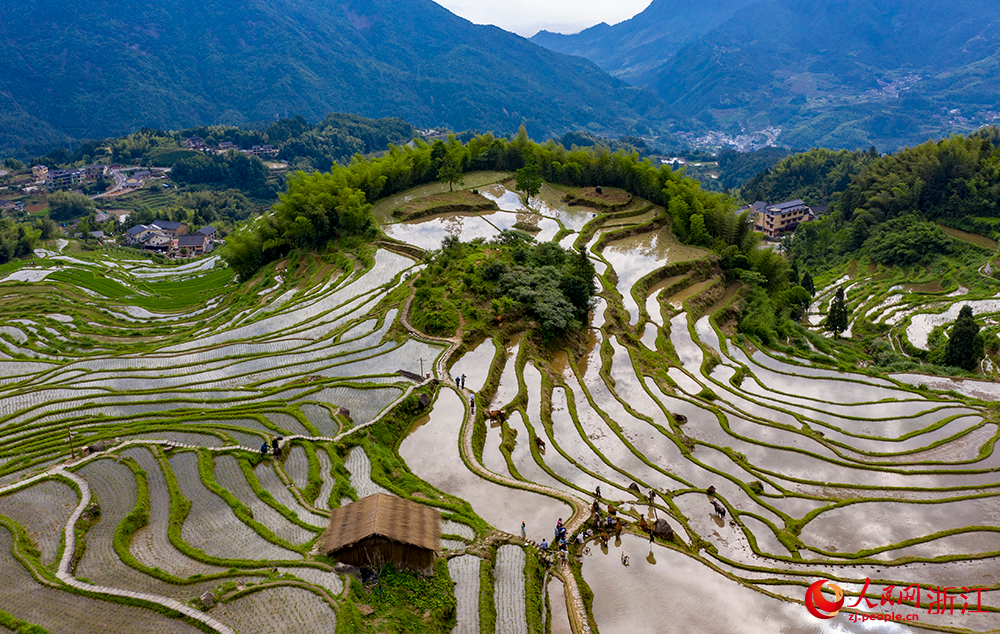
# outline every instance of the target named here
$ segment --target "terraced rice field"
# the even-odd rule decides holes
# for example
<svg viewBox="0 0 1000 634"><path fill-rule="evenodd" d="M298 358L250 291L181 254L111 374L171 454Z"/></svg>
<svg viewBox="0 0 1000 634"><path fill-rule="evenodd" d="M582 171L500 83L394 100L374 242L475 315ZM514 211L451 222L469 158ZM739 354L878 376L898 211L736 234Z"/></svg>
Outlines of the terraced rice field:
<svg viewBox="0 0 1000 634"><path fill-rule="evenodd" d="M0 268L0 427L4 440L0 453L0 563L5 581L0 609L55 632L188 632L308 632L333 631L346 580L312 552L330 507L377 492L405 494L399 483L411 474L428 485L418 500L465 500L484 525L447 514L442 526L458 606L453 632L543 633L548 619L553 632L882 632L996 630L1000 605L1000 458L995 457L997 384L903 373L880 376L843 362L817 337L813 352L794 356L737 345L722 310L733 295L714 274L708 253L684 247L654 223L663 211L641 205L612 217L560 203L560 192L548 187L529 210L498 184L484 191L502 208L496 214L444 216L387 229L402 240L433 249L448 234L489 237L519 218L544 228L539 237L584 246L600 272L600 297L592 313L585 348L541 351L527 334L466 342L463 355L446 357L453 344L407 333L407 279L420 265L385 249L366 263L359 258L303 260L296 270L268 271L242 286L211 257L183 267L162 267L106 253L69 258L56 250L39 251L33 264ZM845 285L854 318L886 326L900 350L926 346L965 301L980 313L1000 312L987 287L960 275L934 292L911 274L837 272L822 283L807 320L817 328L837 285ZM430 409L395 450L405 467L392 465L370 445L384 415L417 385L397 372L420 373L467 375L467 385L509 419L493 428L448 381L437 389ZM551 538L559 517L582 533L596 486L627 524L621 538L571 547L580 573L563 564L539 566L536 543ZM845 609L833 619L817 620L803 606L806 588L821 578L834 581L847 594ZM878 605L884 588L920 584L921 604ZM675 536L650 542L636 524L664 519ZM954 611L927 611L938 587L953 588ZM858 612L920 617L876 626L856 621ZM90 506L76 530L75 552L66 552L66 527ZM260 456L259 445L282 435L282 456ZM111 589L145 593L147 598L110 602ZM99 441L106 449L81 459L81 448ZM163 606L186 603L186 618ZM213 608L196 598L212 590ZM519 541L522 520L529 544Z"/></svg>

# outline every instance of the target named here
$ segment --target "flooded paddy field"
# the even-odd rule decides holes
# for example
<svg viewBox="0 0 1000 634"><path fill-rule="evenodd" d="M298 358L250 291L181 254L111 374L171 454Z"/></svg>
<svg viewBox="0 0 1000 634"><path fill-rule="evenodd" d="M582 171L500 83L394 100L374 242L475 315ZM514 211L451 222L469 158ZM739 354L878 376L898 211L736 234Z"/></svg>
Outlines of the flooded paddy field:
<svg viewBox="0 0 1000 634"><path fill-rule="evenodd" d="M660 218L656 207L613 218L562 202L564 191L546 186L529 207L492 172L465 182L496 202L500 211L439 216L385 226L389 236L423 249L435 249L446 236L490 237L521 222L538 227L535 239L583 245L600 273L598 297L579 345L543 351L529 333L485 333L452 354L458 343L424 337L407 328L408 277L420 272L420 262L386 250L334 261L304 258L296 270L267 270L241 287L217 257L173 267L108 255L68 257L53 249L37 252L35 265L4 272L0 285L5 311L0 320L0 560L6 581L0 609L55 632L171 632L206 631L246 633L332 631L350 601L349 580L315 551L330 510L380 492L441 508L448 562L437 570L454 582L454 632L556 633L593 631L608 632L882 632L995 630L1000 606L1000 458L994 448L1000 432L991 402L1000 398L998 383L897 372L888 376L800 357L743 347L698 305L722 308L734 292L695 265L709 253L679 243L667 229L630 228ZM811 316L821 315L838 284L848 286L848 302L917 348L934 340L945 318L970 301L979 313L1000 310L974 283L930 288L924 280L887 279L868 283L840 274L820 285ZM851 614L892 610L855 605L866 580L875 603L885 587L921 585L923 603L890 608L921 619L909 623L853 622ZM807 587L828 578L847 592L846 608L834 619L818 620L804 606ZM601 513L614 506L624 531L602 545L587 512L599 487ZM569 557L580 563L578 573L538 547L561 519L570 526ZM938 586L954 588L955 614L928 614L927 605ZM379 441L403 406L417 410L394 446ZM979 589L983 613L960 615L961 588ZM151 609L151 602L179 601L193 610L186 620ZM669 526L673 535L650 542L639 520ZM106 601L121 590L153 597L128 605ZM480 394L487 410L504 413L503 422L470 407L470 393ZM448 187L436 184L396 197L391 206ZM282 452L260 456L260 445L280 438ZM87 538L67 551L66 531ZM208 590L216 601L210 607L198 598ZM447 379L465 374L465 390Z"/></svg>

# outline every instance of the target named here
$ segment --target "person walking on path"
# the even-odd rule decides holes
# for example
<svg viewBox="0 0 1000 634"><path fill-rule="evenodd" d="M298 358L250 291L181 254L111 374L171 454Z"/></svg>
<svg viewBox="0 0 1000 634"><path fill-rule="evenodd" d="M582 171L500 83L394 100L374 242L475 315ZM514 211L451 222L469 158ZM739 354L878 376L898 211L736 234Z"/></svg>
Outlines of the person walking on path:
<svg viewBox="0 0 1000 634"><path fill-rule="evenodd" d="M466 381L466 376L467 375L463 374L461 376L461 386L464 390Z"/></svg>
<svg viewBox="0 0 1000 634"><path fill-rule="evenodd" d="M595 499L600 499L601 497L601 490L600 485L598 485L595 490Z"/></svg>
<svg viewBox="0 0 1000 634"><path fill-rule="evenodd" d="M268 445L266 441L261 445L260 452L262 457L266 455L268 451Z"/></svg>
<svg viewBox="0 0 1000 634"><path fill-rule="evenodd" d="M547 541L543 538L540 547L543 551L548 549L548 545Z"/></svg>
<svg viewBox="0 0 1000 634"><path fill-rule="evenodd" d="M521 532L521 537L522 539L526 539L526 528L525 521L522 521L520 530Z"/></svg>

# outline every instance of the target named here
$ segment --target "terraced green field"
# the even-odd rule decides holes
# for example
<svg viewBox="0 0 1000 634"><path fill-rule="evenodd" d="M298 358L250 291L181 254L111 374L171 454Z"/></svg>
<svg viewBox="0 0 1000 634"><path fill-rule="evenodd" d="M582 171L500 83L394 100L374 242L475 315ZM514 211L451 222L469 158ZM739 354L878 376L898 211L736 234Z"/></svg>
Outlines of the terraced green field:
<svg viewBox="0 0 1000 634"><path fill-rule="evenodd" d="M410 279L422 265L395 252L297 257L271 266L243 285L213 256L172 268L112 253L62 254L63 242L37 252L34 260L0 266L0 427L0 553L6 566L0 610L53 631L87 631L100 613L103 632L163 631L254 632L412 631L499 632L818 632L995 631L1000 623L1000 525L997 384L902 373L879 376L868 358L820 335L820 321L836 285L845 284L856 330L885 327L902 355L925 346L964 302L980 313L1000 313L995 284L972 268L944 272L873 270L856 265L823 278L807 319L815 330L804 353L753 350L732 333L732 307L738 288L724 285L710 253L678 244L665 226L665 212L639 200L612 215L562 204L559 190L547 187L531 210L503 186L476 182L501 211L388 225L387 234L427 250L448 236L489 237L519 221L541 227L540 238L586 249L599 273L600 293L586 335L558 350L546 348L528 334L498 330L486 341L430 339L409 327ZM438 507L444 516L441 564L430 581L388 575L377 589L340 575L314 548L329 509L374 492L388 492ZM830 579L846 593L845 609L828 621L811 616L803 604L807 586ZM603 544L587 529L596 486L624 520L623 534ZM561 517L583 539L564 562L537 549ZM637 524L664 519L673 533L651 541ZM276 436L284 437L281 457L261 457L258 447ZM858 615L891 613L909 621L861 623ZM920 601L897 602L899 591L918 583ZM414 413L415 392L433 396L429 410ZM461 390L449 379L464 373L476 394ZM955 609L933 609L942 587ZM484 410L505 410L505 423L486 421ZM99 442L108 448L81 458L81 448ZM397 371L432 375L419 385Z"/></svg>

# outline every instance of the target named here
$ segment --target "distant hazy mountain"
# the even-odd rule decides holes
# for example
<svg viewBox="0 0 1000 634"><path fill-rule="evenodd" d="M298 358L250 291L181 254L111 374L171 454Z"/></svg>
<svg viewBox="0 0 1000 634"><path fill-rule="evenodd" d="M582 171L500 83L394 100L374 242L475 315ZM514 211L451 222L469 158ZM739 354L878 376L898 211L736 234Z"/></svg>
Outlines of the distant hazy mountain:
<svg viewBox="0 0 1000 634"><path fill-rule="evenodd" d="M298 114L316 120L333 111L375 116L399 116L418 126L445 124L457 129L478 128L509 133L524 121L534 136L584 127L594 130L644 131L647 121L663 121L662 103L650 94L613 79L585 60L554 53L495 27L476 26L428 0L90 0L83 2L21 0L0 5L0 148L37 146L68 139L117 135L145 126L174 128L213 123L242 123Z"/></svg>
<svg viewBox="0 0 1000 634"><path fill-rule="evenodd" d="M1000 115L1000 5L993 0L763 0L738 10L726 22L713 25L677 52L663 47L666 64L659 66L648 58L651 47L623 38L599 40L619 47L578 50L610 71L655 91L681 113L695 118L712 128L728 130L758 130L773 124L785 130L778 140L794 147L822 146L856 148L872 144L889 149L954 132L972 130ZM645 12L621 25L596 30L653 34L661 20L653 20L652 8L663 10L667 0L658 0ZM649 72L629 74L624 60L638 58ZM623 65L616 70L607 60Z"/></svg>
<svg viewBox="0 0 1000 634"><path fill-rule="evenodd" d="M729 21L678 53L671 64L649 85L682 112L695 115L711 126L742 125L757 129L768 124L786 127L783 139L794 146L858 147L873 143L883 148L922 141L952 131L971 130L988 121L1000 111L998 61L1000 38L1000 7L994 0L767 0L741 11Z"/></svg>
<svg viewBox="0 0 1000 634"><path fill-rule="evenodd" d="M760 0L654 0L644 11L628 20L612 26L602 23L576 34L566 35L542 31L532 37L532 41L553 51L586 57L611 74L637 85L642 85L661 68L670 62L679 50L730 19L736 11Z"/></svg>

